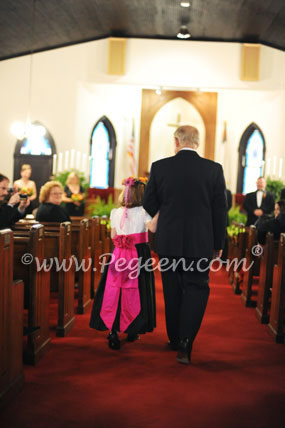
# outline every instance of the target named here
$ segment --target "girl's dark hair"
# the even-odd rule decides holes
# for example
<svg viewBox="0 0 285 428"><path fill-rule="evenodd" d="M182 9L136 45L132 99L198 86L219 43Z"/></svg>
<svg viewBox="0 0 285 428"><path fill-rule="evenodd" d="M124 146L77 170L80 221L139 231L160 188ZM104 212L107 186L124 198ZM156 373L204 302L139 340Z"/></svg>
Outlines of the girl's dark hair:
<svg viewBox="0 0 285 428"><path fill-rule="evenodd" d="M285 199L282 199L278 201L277 204L278 204L280 209L280 213L284 213L285 211Z"/></svg>
<svg viewBox="0 0 285 428"><path fill-rule="evenodd" d="M8 177L7 177L0 173L0 182L4 181L5 180L9 181Z"/></svg>
<svg viewBox="0 0 285 428"><path fill-rule="evenodd" d="M146 186L142 183L138 183L130 187L130 192L131 192L130 196L130 200L125 205L125 191L127 191L127 187L123 190L119 198L119 201L122 206L126 206L129 208L135 207L142 206L143 198L145 187Z"/></svg>

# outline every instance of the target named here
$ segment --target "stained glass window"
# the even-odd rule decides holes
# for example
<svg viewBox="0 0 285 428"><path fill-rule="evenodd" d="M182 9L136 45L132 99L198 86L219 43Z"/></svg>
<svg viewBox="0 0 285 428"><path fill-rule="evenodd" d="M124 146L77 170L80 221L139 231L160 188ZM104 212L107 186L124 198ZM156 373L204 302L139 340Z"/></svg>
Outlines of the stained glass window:
<svg viewBox="0 0 285 428"><path fill-rule="evenodd" d="M33 132L30 136L23 141L20 151L20 154L31 155L51 155L52 153L52 149L49 140L44 136L40 135L40 133L34 132Z"/></svg>
<svg viewBox="0 0 285 428"><path fill-rule="evenodd" d="M264 142L263 138L261 134L258 130L254 130L254 131L250 136L247 143L244 161L244 169L243 192L245 194L256 190L256 182L258 177L262 176L264 156Z"/></svg>
<svg viewBox="0 0 285 428"><path fill-rule="evenodd" d="M105 189L109 187L109 176L110 151L110 138L109 133L106 127L102 121L100 121L95 128L92 134L91 141L91 160L90 183L90 187L93 187Z"/></svg>

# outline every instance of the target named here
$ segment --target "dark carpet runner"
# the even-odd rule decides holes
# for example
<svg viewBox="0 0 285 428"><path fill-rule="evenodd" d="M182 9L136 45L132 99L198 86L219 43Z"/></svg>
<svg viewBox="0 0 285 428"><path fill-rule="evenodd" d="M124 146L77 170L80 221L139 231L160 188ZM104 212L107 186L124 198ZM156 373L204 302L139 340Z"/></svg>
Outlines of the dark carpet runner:
<svg viewBox="0 0 285 428"><path fill-rule="evenodd" d="M224 272L212 273L210 299L202 326L193 348L191 366L180 365L175 361L176 353L167 349L165 328L163 299L160 278L156 273L157 305L157 317L158 325L155 333L142 336L138 342L132 343L123 342L121 351L112 351L107 347L106 332L96 332L88 327L89 315L77 315L75 326L67 338L55 338L53 329L52 347L49 353L34 367L25 366L25 386L0 416L1 427L42 428L86 427L159 428L169 427L180 428L191 427L238 428L242 427L261 428L280 428L285 426L285 346L275 344L267 332L267 327L258 323L253 309L243 307L240 296L234 295ZM56 306L51 304L51 318L55 320Z"/></svg>

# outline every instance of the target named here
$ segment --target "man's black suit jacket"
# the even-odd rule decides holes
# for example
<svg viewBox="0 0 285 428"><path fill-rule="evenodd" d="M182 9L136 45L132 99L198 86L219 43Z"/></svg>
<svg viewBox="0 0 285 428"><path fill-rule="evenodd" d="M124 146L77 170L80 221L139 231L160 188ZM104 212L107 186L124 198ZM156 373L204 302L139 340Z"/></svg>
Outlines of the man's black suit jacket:
<svg viewBox="0 0 285 428"><path fill-rule="evenodd" d="M22 216L18 210L17 207L12 207L4 203L0 205L0 229L3 229L11 227L14 223L18 221Z"/></svg>
<svg viewBox="0 0 285 428"><path fill-rule="evenodd" d="M227 207L225 181L221 165L201 157L193 150L180 150L177 155L157 161L152 164L149 181L145 190L143 206L148 213L153 217L159 209L160 213L155 239L155 251L160 255L191 258L212 257L214 249L218 250L224 248L227 214Z"/></svg>
<svg viewBox="0 0 285 428"><path fill-rule="evenodd" d="M256 209L260 209L264 212L262 213L267 214L267 215L272 213L274 209L274 199L273 195L269 192L266 192L264 197L262 199L262 203L260 207L257 206L257 191L249 193L248 193L245 198L243 205L243 207L247 212L248 218L247 216L247 221L246 226L253 225L254 225L258 218L258 217L253 214Z"/></svg>

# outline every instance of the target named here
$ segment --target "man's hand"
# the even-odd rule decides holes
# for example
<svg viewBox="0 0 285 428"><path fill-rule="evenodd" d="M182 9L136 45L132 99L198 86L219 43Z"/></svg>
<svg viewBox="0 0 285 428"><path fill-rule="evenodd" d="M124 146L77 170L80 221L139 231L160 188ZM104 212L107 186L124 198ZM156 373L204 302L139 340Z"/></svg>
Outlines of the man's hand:
<svg viewBox="0 0 285 428"><path fill-rule="evenodd" d="M214 250L213 255L213 259L216 259L221 258L223 251L222 249L218 250Z"/></svg>
<svg viewBox="0 0 285 428"><path fill-rule="evenodd" d="M20 200L20 203L18 208L20 212L26 211L24 210L30 205L30 201L28 197L27 199L24 199Z"/></svg>
<svg viewBox="0 0 285 428"><path fill-rule="evenodd" d="M14 194L10 197L10 198L8 202L8 204L14 206L20 202L20 197L18 192Z"/></svg>
<svg viewBox="0 0 285 428"><path fill-rule="evenodd" d="M263 210L259 209L256 209L254 212L255 216L259 217L263 215Z"/></svg>

